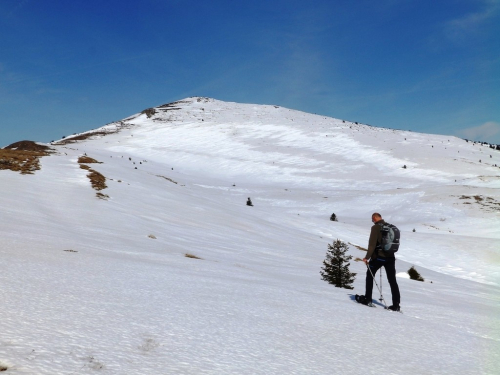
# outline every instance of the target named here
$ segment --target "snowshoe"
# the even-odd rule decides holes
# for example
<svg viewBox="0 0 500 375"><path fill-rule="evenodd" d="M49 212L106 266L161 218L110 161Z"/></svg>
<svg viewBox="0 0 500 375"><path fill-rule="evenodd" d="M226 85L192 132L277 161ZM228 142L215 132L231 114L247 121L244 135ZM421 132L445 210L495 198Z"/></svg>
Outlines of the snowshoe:
<svg viewBox="0 0 500 375"><path fill-rule="evenodd" d="M364 295L355 295L355 300L359 303L367 306L374 307L375 307L371 301L368 301Z"/></svg>
<svg viewBox="0 0 500 375"><path fill-rule="evenodd" d="M387 309L392 311L399 312L400 312L400 308L401 307L392 305L388 307L387 308Z"/></svg>

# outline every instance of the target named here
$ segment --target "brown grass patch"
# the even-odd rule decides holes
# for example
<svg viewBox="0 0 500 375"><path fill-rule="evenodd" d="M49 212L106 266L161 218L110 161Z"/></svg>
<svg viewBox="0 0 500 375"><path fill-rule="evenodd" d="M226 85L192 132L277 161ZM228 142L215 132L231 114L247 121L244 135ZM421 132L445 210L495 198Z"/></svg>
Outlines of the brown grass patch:
<svg viewBox="0 0 500 375"><path fill-rule="evenodd" d="M85 164L94 163L102 164L103 163L85 155L78 158L78 163L80 164L80 168L88 171L87 177L88 177L90 181L93 188L97 191L96 196L100 199L107 200L110 196L99 191L107 188L106 181L106 177L97 171L91 168Z"/></svg>
<svg viewBox="0 0 500 375"><path fill-rule="evenodd" d="M167 180L175 184L179 184L178 183L170 178L160 175L158 175L156 176Z"/></svg>
<svg viewBox="0 0 500 375"><path fill-rule="evenodd" d="M88 164L93 163L97 163L102 164L102 162L100 162L92 158L85 155L86 156L80 156L78 160L78 163L84 163Z"/></svg>
<svg viewBox="0 0 500 375"><path fill-rule="evenodd" d="M89 169L90 174L86 174L89 179L93 188L96 190L102 190L106 188L107 188L107 186L105 182L106 180L105 176L104 176L100 173L92 169Z"/></svg>
<svg viewBox="0 0 500 375"><path fill-rule="evenodd" d="M115 131L111 131L107 132L103 131L92 131L94 132L90 132L79 135L67 137L59 141L51 143L57 145L64 145L87 139L94 136L103 136L117 132Z"/></svg>
<svg viewBox="0 0 500 375"><path fill-rule="evenodd" d="M186 257L194 259L203 259L195 255L188 253L186 253L185 256Z"/></svg>
<svg viewBox="0 0 500 375"><path fill-rule="evenodd" d="M461 199L474 199L472 202L473 202L480 205L482 209L494 211L500 211L500 202L499 202L494 199L495 198L478 195L470 196L463 195L458 198ZM463 202L463 204L469 204L470 206L471 202Z"/></svg>
<svg viewBox="0 0 500 375"><path fill-rule="evenodd" d="M155 115L156 113L156 112L155 108L149 108L144 110L140 113L143 114L147 114L145 115L149 118Z"/></svg>
<svg viewBox="0 0 500 375"><path fill-rule="evenodd" d="M109 198L109 195L101 193L102 192L97 192L96 194L97 198L101 199L106 200Z"/></svg>
<svg viewBox="0 0 500 375"><path fill-rule="evenodd" d="M43 145L38 144L32 141L30 141L24 140L26 141L22 141L16 142L10 145L5 147L4 149L18 150L27 151L48 152L53 151L50 147Z"/></svg>
<svg viewBox="0 0 500 375"><path fill-rule="evenodd" d="M51 142L51 144L58 145L65 145L88 139L92 137L99 136L105 136L111 134L117 133L123 129L130 128L134 125L128 124L122 121L111 123L116 125L116 129L106 129L108 130L99 129L83 133L83 134L69 136L55 142Z"/></svg>
<svg viewBox="0 0 500 375"><path fill-rule="evenodd" d="M353 244L349 242L350 245L358 249L359 250L363 251L367 251L367 249L357 245Z"/></svg>
<svg viewBox="0 0 500 375"><path fill-rule="evenodd" d="M10 170L24 174L33 174L36 170L40 170L40 164L39 159L44 156L48 156L53 150L46 146L37 144L31 141L21 141L12 144L0 150L0 170Z"/></svg>
<svg viewBox="0 0 500 375"><path fill-rule="evenodd" d="M80 168L88 171L87 177L88 177L90 181L93 188L98 191L96 195L98 198L106 200L109 196L99 191L107 188L106 181L106 177L97 171L91 168L87 165L82 163L97 163L101 164L103 163L85 155L79 157L78 162L80 164Z"/></svg>

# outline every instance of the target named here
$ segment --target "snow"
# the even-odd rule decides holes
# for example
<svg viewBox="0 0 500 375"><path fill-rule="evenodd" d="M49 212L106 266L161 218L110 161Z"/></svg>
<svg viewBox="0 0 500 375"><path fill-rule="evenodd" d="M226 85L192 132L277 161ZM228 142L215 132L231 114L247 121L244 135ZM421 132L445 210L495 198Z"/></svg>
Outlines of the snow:
<svg viewBox="0 0 500 375"><path fill-rule="evenodd" d="M32 374L364 374L368 373L407 374L495 374L500 364L500 205L499 152L458 138L371 127L273 106L231 103L203 98L187 98L173 105L179 110L158 111L150 118L141 113L102 128L114 133L56 147L57 153L41 159L42 168L31 176L0 170L0 194L2 239L0 285L0 364L8 367L7 373ZM319 273L329 243L338 238L351 244L349 253L361 259L366 253L353 245L367 247L371 213L377 211L402 230L402 243L396 264L404 314L386 312L378 302L375 309L354 303L353 294L363 294L366 268L362 262L351 261L351 270L358 273L353 290L335 288L321 280ZM103 164L88 164L106 177L108 199L98 199L77 159L85 153ZM406 272L413 264L426 282L411 281ZM392 300L384 273L382 291L388 304ZM334 211L339 222L328 221ZM255 207L244 205L249 196ZM186 257L187 252L201 259Z"/></svg>

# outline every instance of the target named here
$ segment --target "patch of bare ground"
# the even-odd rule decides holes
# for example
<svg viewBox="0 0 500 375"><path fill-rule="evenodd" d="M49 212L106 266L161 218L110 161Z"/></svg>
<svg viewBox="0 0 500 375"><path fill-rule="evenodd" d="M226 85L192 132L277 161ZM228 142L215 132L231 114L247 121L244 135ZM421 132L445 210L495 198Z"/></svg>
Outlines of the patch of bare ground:
<svg viewBox="0 0 500 375"><path fill-rule="evenodd" d="M107 188L107 186L105 182L106 180L105 176L98 172L92 169L89 169L90 174L86 174L89 179L93 188L96 190L102 190Z"/></svg>
<svg viewBox="0 0 500 375"><path fill-rule="evenodd" d="M110 129L106 130L100 129L83 133L83 134L74 135L66 137L59 141L51 142L51 144L56 145L65 145L88 139L93 137L100 136L104 136L112 134L117 133L123 129L129 128L134 125L121 121L116 123L116 129Z"/></svg>
<svg viewBox="0 0 500 375"><path fill-rule="evenodd" d="M358 249L359 250L363 251L367 251L367 249L349 242L350 245Z"/></svg>
<svg viewBox="0 0 500 375"><path fill-rule="evenodd" d="M102 192L97 192L96 195L99 199L102 199L107 200L109 197L109 195L101 193Z"/></svg>
<svg viewBox="0 0 500 375"><path fill-rule="evenodd" d="M155 115L156 113L156 112L155 108L149 108L144 110L140 113L143 114L147 114L145 115L149 118Z"/></svg>
<svg viewBox="0 0 500 375"><path fill-rule="evenodd" d="M85 155L84 156L80 156L78 159L78 163L86 163L84 164L97 163L102 164L102 162L100 162L92 158Z"/></svg>
<svg viewBox="0 0 500 375"><path fill-rule="evenodd" d="M32 174L37 170L41 169L39 160L41 157L50 155L54 150L47 146L38 144L32 141L24 141L16 142L0 150L0 170L10 170L24 174Z"/></svg>
<svg viewBox="0 0 500 375"><path fill-rule="evenodd" d="M199 260L203 259L195 255L190 253L186 253L185 256L185 257L193 259L201 259Z"/></svg>
<svg viewBox="0 0 500 375"><path fill-rule="evenodd" d="M93 188L98 191L96 194L97 197L101 199L105 199L109 198L109 196L99 191L107 188L106 181L106 177L97 171L91 168L83 163L97 163L101 164L103 163L85 155L79 157L78 162L80 164L80 168L88 171L87 177L88 177L90 181Z"/></svg>
<svg viewBox="0 0 500 375"><path fill-rule="evenodd" d="M496 201L494 198L480 195L470 196L463 195L458 198L466 201L462 203L465 204L469 204L474 203L478 204L483 207L481 207L481 208L493 211L500 211L500 202Z"/></svg>
<svg viewBox="0 0 500 375"><path fill-rule="evenodd" d="M164 104L157 107L158 108L167 108L178 109L182 109L180 108L173 108L177 105L182 104L189 104L190 102L191 101L183 100L179 100L181 101L177 101L169 103Z"/></svg>
<svg viewBox="0 0 500 375"><path fill-rule="evenodd" d="M90 138L94 136L103 136L117 132L115 131L111 131L107 132L103 131L92 131L94 132L89 132L82 134L74 136L67 137L59 141L51 143L57 145L64 145L72 143Z"/></svg>
<svg viewBox="0 0 500 375"><path fill-rule="evenodd" d="M425 226L438 230L439 230L441 229L433 225L429 224L422 224Z"/></svg>
<svg viewBox="0 0 500 375"><path fill-rule="evenodd" d="M167 180L175 184L179 184L178 183L170 178L160 175L158 175L156 176Z"/></svg>

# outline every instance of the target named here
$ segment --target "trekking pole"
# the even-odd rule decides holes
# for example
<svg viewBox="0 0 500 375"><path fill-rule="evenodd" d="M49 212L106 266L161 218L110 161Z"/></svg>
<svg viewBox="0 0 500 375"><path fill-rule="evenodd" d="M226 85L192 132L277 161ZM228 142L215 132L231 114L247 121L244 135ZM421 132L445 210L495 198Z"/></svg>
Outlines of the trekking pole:
<svg viewBox="0 0 500 375"><path fill-rule="evenodd" d="M382 268L380 268L380 296L379 301L383 301L383 296L382 292L383 288L382 281Z"/></svg>
<svg viewBox="0 0 500 375"><path fill-rule="evenodd" d="M372 276L376 286L380 293L382 300L384 302L384 306L387 310L387 305L383 297L380 289L377 283L373 273L372 272L369 266L368 265L367 263L366 265L369 271Z"/></svg>

